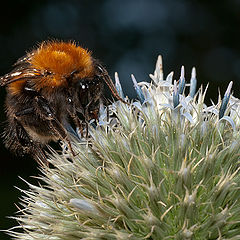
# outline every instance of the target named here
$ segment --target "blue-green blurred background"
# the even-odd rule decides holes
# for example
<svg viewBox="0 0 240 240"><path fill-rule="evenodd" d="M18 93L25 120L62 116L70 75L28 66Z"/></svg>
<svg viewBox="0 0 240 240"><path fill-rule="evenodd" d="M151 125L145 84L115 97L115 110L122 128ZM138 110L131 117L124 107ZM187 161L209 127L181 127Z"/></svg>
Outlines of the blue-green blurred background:
<svg viewBox="0 0 240 240"><path fill-rule="evenodd" d="M158 54L162 54L164 59L164 69L165 75L171 71L175 71L175 78L178 79L181 65L185 65L187 78L189 79L192 66L197 66L198 85L210 83L207 98L216 101L218 94L218 87L223 94L229 81L234 80L233 88L235 95L239 97L240 73L240 0L198 0L171 0L167 1L161 0L90 0L46 1L18 0L14 1L7 1L1 4L0 25L0 76L11 70L11 65L28 50L40 42L47 39L54 39L75 40L92 51L94 56L102 61L107 67L111 76L118 71L125 94L131 97L135 97L129 74L134 73L138 81L149 80L148 74L153 72ZM1 140L0 145L1 156L0 171L0 229L6 229L15 225L15 221L5 217L14 215L18 208L13 204L18 203L21 193L14 186L26 189L27 187L17 176L21 176L31 182L37 182L29 176L36 176L38 172L36 163L30 159L16 158L5 149ZM0 88L0 123L5 120L3 104L4 104L5 90ZM0 240L10 239L10 237L0 233Z"/></svg>

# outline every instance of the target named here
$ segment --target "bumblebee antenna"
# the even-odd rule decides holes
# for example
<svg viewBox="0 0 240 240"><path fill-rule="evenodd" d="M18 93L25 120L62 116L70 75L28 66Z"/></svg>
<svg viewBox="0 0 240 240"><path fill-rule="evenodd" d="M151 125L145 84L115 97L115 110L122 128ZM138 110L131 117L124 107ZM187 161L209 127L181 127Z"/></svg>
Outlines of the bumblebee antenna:
<svg viewBox="0 0 240 240"><path fill-rule="evenodd" d="M119 94L110 77L105 69L100 65L98 65L98 68L101 72L104 80L114 97L118 100L119 100L124 103L129 105L128 101L127 103L123 98L121 98Z"/></svg>

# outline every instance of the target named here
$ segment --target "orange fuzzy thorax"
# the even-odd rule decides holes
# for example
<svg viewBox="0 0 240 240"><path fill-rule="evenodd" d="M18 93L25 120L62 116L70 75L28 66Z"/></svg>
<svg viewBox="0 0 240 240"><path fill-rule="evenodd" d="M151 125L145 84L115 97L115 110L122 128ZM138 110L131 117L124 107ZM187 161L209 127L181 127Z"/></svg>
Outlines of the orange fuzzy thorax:
<svg viewBox="0 0 240 240"><path fill-rule="evenodd" d="M94 71L93 60L89 51L71 42L61 42L51 41L49 42L45 42L37 49L30 53L31 57L27 60L30 64L29 71L23 72L16 75L13 79L16 79L16 81L11 83L8 88L12 94L20 94L27 81L30 81L32 86L38 91L42 89L47 89L45 90L50 91L56 87L68 87L68 81L72 81L84 78L90 78L94 75ZM74 71L75 73L75 78L69 78ZM23 79L27 78L28 80Z"/></svg>
<svg viewBox="0 0 240 240"><path fill-rule="evenodd" d="M52 42L48 43L45 43L41 46L37 50L31 59L30 62L33 67L34 68L41 71L49 71L50 75L42 78L42 79L35 82L36 88L39 89L46 87L50 87L65 86L67 82L67 77L74 71L78 71L77 76L79 78L91 77L93 74L93 65L91 56L89 52L81 47L77 46L73 43L59 42Z"/></svg>

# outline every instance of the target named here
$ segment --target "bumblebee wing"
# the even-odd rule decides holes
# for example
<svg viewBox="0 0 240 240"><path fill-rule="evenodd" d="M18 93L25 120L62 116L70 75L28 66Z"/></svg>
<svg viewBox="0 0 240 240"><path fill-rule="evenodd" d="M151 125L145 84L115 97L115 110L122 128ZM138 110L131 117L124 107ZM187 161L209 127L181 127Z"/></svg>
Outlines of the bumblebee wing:
<svg viewBox="0 0 240 240"><path fill-rule="evenodd" d="M10 84L10 83L22 80L29 80L42 77L43 76L40 71L36 70L38 69L29 68L29 63L23 62L22 64L17 67L12 71L10 73L3 75L5 76L0 77L0 86L4 86Z"/></svg>
<svg viewBox="0 0 240 240"><path fill-rule="evenodd" d="M5 76L0 77L0 86L4 86L10 84L10 83L22 80L28 80L40 77L42 77L42 74L37 69L33 69L31 66L30 61L32 57L34 54L34 52L31 52L20 58L17 61L13 66L15 67L10 73L3 75Z"/></svg>
<svg viewBox="0 0 240 240"><path fill-rule="evenodd" d="M16 61L17 62L12 65L15 67L16 67L20 65L21 66L27 64L29 64L29 62L34 54L34 52L30 52L32 53L29 53L23 56Z"/></svg>

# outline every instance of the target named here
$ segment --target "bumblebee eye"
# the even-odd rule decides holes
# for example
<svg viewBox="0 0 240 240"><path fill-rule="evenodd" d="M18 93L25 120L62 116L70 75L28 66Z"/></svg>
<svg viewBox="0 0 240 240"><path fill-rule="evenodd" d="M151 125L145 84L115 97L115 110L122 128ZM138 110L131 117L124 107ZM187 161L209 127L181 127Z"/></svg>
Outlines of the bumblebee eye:
<svg viewBox="0 0 240 240"><path fill-rule="evenodd" d="M85 82L80 82L79 84L80 88L84 90L85 89L89 88L89 84Z"/></svg>
<svg viewBox="0 0 240 240"><path fill-rule="evenodd" d="M86 85L84 84L80 84L81 88L84 89L86 88Z"/></svg>

